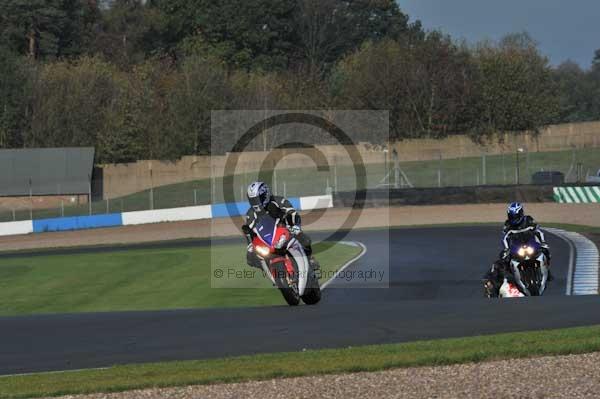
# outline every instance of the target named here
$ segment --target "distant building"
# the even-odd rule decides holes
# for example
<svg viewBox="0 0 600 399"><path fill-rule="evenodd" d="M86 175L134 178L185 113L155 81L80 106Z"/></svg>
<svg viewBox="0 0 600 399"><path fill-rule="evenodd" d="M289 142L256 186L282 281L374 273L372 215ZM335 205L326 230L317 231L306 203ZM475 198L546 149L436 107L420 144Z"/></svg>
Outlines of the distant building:
<svg viewBox="0 0 600 399"><path fill-rule="evenodd" d="M0 208L9 209L29 209L32 205L34 209L59 207L62 201L65 205L87 203L89 199L95 152L93 147L83 147L81 148L55 148L8 150L0 150Z"/></svg>

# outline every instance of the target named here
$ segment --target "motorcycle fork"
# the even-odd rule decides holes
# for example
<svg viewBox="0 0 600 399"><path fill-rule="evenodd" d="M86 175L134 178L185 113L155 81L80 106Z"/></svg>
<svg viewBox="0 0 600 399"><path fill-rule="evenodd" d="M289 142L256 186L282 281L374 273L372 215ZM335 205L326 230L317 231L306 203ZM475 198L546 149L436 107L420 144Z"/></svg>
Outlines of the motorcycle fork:
<svg viewBox="0 0 600 399"><path fill-rule="evenodd" d="M277 274L278 272L277 268L272 266L279 263L283 263L285 268L286 273L288 276L293 278L295 272L292 261L287 257L278 257L280 258L275 258L271 260L270 265L271 273L273 277L273 278L277 278Z"/></svg>

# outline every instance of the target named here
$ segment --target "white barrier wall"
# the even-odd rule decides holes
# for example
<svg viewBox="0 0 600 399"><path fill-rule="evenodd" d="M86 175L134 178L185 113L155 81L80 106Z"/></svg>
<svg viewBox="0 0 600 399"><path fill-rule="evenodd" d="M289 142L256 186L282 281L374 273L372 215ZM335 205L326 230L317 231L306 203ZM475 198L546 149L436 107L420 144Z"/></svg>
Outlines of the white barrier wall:
<svg viewBox="0 0 600 399"><path fill-rule="evenodd" d="M300 200L300 210L307 210L333 208L333 200L332 195L325 195L323 196L301 197Z"/></svg>
<svg viewBox="0 0 600 399"><path fill-rule="evenodd" d="M132 212L128 212L120 214L96 215L65 218L58 218L30 221L0 223L0 236L21 235L37 232L78 230L91 228L110 227L125 225L138 225L168 222L189 221L241 215L245 213L247 203L239 203L235 204L220 204L166 209ZM333 199L331 195L320 196L297 198L289 198L292 203L297 204L300 211L318 209L333 208Z"/></svg>
<svg viewBox="0 0 600 399"><path fill-rule="evenodd" d="M205 206L187 207L135 212L127 212L122 214L123 225L136 225L157 223L164 222L189 221L192 220L209 219L212 217L211 206L207 205Z"/></svg>
<svg viewBox="0 0 600 399"><path fill-rule="evenodd" d="M30 221L20 221L14 222L0 223L0 236L20 235L33 233L33 222L29 220Z"/></svg>

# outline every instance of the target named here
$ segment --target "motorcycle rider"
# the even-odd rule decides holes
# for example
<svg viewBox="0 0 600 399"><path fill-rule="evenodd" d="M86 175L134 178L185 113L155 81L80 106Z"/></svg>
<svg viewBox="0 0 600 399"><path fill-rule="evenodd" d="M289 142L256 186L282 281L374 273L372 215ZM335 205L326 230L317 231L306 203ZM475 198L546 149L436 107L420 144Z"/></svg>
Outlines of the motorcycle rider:
<svg viewBox="0 0 600 399"><path fill-rule="evenodd" d="M497 297L505 278L511 281L513 276L510 266L510 241L513 235L519 234L530 228L534 233L541 246L541 251L545 254L549 268L551 256L550 258L549 246L546 242L545 237L539 226L531 216L525 215L524 206L520 203L514 202L508 205L507 212L507 219L504 225L502 242L504 247L500 254L499 259L495 261L490 270L484 276L483 280L485 292L488 297ZM548 270L548 281L553 280L549 270Z"/></svg>
<svg viewBox="0 0 600 399"><path fill-rule="evenodd" d="M268 213L271 217L285 221L290 231L296 238L303 247L306 254L312 266L313 270L319 270L320 266L312 254L312 250L311 239L301 230L301 217L291 203L284 197L272 195L270 188L266 183L257 181L249 185L247 192L247 196L250 206L249 210L247 211L245 223L242 228L248 242L247 253L247 262L250 267L262 268L262 262L264 261L255 254L252 241L255 236L254 229L257 219L261 214Z"/></svg>

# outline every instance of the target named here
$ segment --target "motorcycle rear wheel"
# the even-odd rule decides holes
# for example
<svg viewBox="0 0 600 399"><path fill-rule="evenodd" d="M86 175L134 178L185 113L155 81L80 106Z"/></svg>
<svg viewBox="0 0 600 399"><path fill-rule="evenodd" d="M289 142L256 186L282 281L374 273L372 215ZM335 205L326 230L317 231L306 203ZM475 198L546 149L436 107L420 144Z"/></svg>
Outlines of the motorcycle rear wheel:
<svg viewBox="0 0 600 399"><path fill-rule="evenodd" d="M302 297L303 302L307 305L314 305L321 301L321 291L318 279L315 273L311 269L310 275L307 282L307 286L304 294Z"/></svg>

